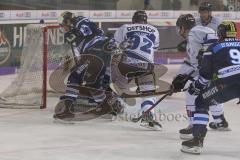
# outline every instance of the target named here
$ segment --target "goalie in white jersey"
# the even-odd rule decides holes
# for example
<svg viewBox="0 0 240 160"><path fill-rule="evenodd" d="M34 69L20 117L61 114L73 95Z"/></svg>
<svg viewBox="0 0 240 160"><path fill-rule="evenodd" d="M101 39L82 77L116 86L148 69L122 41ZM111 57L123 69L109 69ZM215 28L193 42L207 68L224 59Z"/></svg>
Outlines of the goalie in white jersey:
<svg viewBox="0 0 240 160"><path fill-rule="evenodd" d="M194 17L190 14L184 14L179 17L176 24L177 25L179 34L185 39L187 39L187 49L188 59L182 65L175 78L172 83L175 89L175 92L181 91L184 87L188 80L190 79L188 75L193 71L195 72L191 76L192 78L197 79L199 74L199 67L201 56L199 51L205 47L207 47L214 42L218 41L218 38L214 30L210 28L202 26L196 26ZM190 119L190 124L187 128L179 130L181 139L188 139L192 138L192 128L193 114L196 108L195 103L196 96L191 95L186 91L186 108L188 116ZM220 126L223 128L227 128L228 126L224 116L221 104L210 106L212 115L213 115L214 123L209 123L213 125L225 122L226 126ZM213 126L209 126L214 129L219 129L217 128L213 128Z"/></svg>
<svg viewBox="0 0 240 160"><path fill-rule="evenodd" d="M133 24L126 24L120 27L115 33L114 37L117 43L121 44L120 43L128 40L133 44L127 51L128 59L125 64L128 64L138 66L138 64L144 63L153 65L154 61L154 50L159 47L159 32L154 26L147 24L147 15L145 11L136 11L133 16L132 21ZM136 83L138 87L137 91L141 93L142 92L151 92L155 91L155 78L153 73L147 74L136 79ZM154 118L154 111L152 110L147 117L143 117L141 125L146 127L159 130L161 126ZM141 112L148 110L155 102L155 98L151 97L149 98L144 98L141 104ZM123 82L121 87L126 87Z"/></svg>

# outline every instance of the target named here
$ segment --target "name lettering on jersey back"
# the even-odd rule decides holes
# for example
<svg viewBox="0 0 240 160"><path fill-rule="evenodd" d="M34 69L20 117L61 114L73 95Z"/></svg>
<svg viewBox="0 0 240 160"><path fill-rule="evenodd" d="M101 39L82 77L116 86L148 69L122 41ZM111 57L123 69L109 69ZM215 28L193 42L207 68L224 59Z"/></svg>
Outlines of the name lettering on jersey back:
<svg viewBox="0 0 240 160"><path fill-rule="evenodd" d="M154 31L156 30L148 26L144 26L140 25L142 26L133 26L127 27L127 31L132 31L136 30L137 31L141 30L142 31L146 31L152 33L156 32Z"/></svg>
<svg viewBox="0 0 240 160"><path fill-rule="evenodd" d="M227 42L221 43L217 45L212 48L213 52L216 53L223 48L230 47L240 47L240 42L236 41L234 42Z"/></svg>
<svg viewBox="0 0 240 160"><path fill-rule="evenodd" d="M231 46L236 47L240 47L240 42L227 42L225 43L221 43L221 46L224 47L233 47Z"/></svg>
<svg viewBox="0 0 240 160"><path fill-rule="evenodd" d="M210 89L202 94L203 98L205 99L213 95L218 92L218 88L216 87L214 87Z"/></svg>

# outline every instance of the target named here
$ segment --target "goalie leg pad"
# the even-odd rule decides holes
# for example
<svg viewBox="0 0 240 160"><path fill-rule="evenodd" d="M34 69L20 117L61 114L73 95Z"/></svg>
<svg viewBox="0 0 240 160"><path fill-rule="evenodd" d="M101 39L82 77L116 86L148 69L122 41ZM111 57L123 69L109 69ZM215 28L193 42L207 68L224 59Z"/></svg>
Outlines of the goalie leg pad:
<svg viewBox="0 0 240 160"><path fill-rule="evenodd" d="M73 108L74 102L72 99L63 99L65 100L60 100L56 106L55 109L54 113L55 111L55 113L53 117L56 119L63 119L74 118L74 112Z"/></svg>

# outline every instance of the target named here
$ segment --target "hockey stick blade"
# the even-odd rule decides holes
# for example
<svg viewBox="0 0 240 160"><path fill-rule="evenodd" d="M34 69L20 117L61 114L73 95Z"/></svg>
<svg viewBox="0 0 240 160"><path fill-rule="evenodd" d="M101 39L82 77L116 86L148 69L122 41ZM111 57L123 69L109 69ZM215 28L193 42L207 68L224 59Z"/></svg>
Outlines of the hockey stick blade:
<svg viewBox="0 0 240 160"><path fill-rule="evenodd" d="M154 108L163 100L168 96L172 94L173 92L173 91L171 88L167 93L163 95L160 99L147 110L143 113L142 114L142 115L136 118L132 118L131 121L135 123L141 120L144 114L146 114L152 110Z"/></svg>

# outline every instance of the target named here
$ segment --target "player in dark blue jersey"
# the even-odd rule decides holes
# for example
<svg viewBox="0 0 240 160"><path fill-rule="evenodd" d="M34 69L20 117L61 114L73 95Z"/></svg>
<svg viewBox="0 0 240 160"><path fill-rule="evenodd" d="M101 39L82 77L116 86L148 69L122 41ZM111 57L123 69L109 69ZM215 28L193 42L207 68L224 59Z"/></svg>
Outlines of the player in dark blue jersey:
<svg viewBox="0 0 240 160"><path fill-rule="evenodd" d="M207 125L209 120L208 109L209 111L209 106L218 103L223 103L228 101L232 99L240 97L240 41L236 39L237 31L235 23L230 21L226 21L219 24L217 32L218 32L219 42L212 44L203 55L203 59L201 63L200 74L199 78L190 85L188 92L193 95L197 95L195 102L196 108L196 112L194 113L193 130L193 134L194 138L191 140L182 142L182 150L183 152L199 154L201 153L201 149L203 146L203 140L206 135L207 131ZM215 127L217 128L221 127L226 124L224 120Z"/></svg>
<svg viewBox="0 0 240 160"><path fill-rule="evenodd" d="M85 51L95 43L106 38L102 29L99 28L95 23L91 22L88 18L81 16L74 16L74 14L70 12L65 12L63 13L62 13L59 19L59 23L62 28L62 30L64 33L65 40L69 43L75 47L77 47L77 53L74 54L84 54Z"/></svg>
<svg viewBox="0 0 240 160"><path fill-rule="evenodd" d="M92 96L88 96L89 102L95 103L99 108L99 114L104 107L108 109L112 108L113 105L118 104L116 100L111 99L111 106L110 106L104 102L110 101L104 91L109 88L108 87L110 73L108 71L110 66L111 58L111 51L103 49L111 41L108 37L104 36L104 32L94 23L89 20L88 18L80 16L76 16L72 13L67 11L62 13L58 20L61 28L62 32L64 32L65 41L71 45L75 60L77 65L70 75L69 74L66 90L64 95L60 97L60 101L59 104L65 104L63 105L57 105L55 111L54 118L63 119L72 119L75 115L72 113L75 111L69 109L79 96L79 91L75 86L83 86L100 90L100 91L89 90L88 92ZM108 113L108 110L103 111Z"/></svg>

